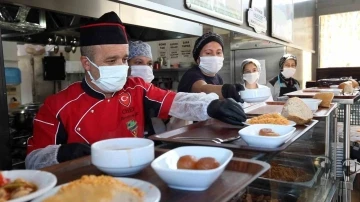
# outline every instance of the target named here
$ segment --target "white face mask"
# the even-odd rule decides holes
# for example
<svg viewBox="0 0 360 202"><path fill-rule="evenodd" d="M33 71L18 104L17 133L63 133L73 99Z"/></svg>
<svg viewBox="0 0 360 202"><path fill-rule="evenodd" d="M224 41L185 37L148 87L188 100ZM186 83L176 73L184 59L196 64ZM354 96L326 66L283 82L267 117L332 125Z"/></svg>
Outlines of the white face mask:
<svg viewBox="0 0 360 202"><path fill-rule="evenodd" d="M204 73L210 75L215 74L221 69L223 65L223 62L224 58L222 57L214 56L211 56L207 57L200 57L200 62L199 67L203 72Z"/></svg>
<svg viewBox="0 0 360 202"><path fill-rule="evenodd" d="M245 80L250 84L256 83L258 80L260 75L259 72L252 72L254 73L249 73L243 74L243 79Z"/></svg>
<svg viewBox="0 0 360 202"><path fill-rule="evenodd" d="M295 74L296 70L295 68L286 68L284 67L282 72L280 73L286 78L294 77L292 76Z"/></svg>
<svg viewBox="0 0 360 202"><path fill-rule="evenodd" d="M92 80L90 81L93 83L98 87L104 92L107 93L111 93L116 92L122 89L125 84L127 80L127 75L129 66L127 65L102 66L98 66L94 63L88 58L87 58L90 63L99 70L100 76L97 80L94 79L89 70L88 73L89 75Z"/></svg>
<svg viewBox="0 0 360 202"><path fill-rule="evenodd" d="M138 77L142 78L145 82L150 83L151 83L154 78L154 76L153 71L151 67L146 65L133 65L135 66L131 66L131 75L134 77Z"/></svg>

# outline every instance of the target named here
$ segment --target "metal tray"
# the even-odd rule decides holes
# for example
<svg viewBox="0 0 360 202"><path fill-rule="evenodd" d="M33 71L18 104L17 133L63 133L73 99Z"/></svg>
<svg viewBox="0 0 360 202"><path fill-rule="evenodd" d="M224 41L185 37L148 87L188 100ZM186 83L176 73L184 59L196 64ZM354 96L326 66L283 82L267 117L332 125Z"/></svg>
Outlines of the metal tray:
<svg viewBox="0 0 360 202"><path fill-rule="evenodd" d="M244 193L239 200L236 201L239 202L246 202L246 200L243 200L243 195L248 194L260 196L260 195L269 196L273 196L272 199L276 199L281 201L282 202L297 202L299 196L296 196L292 194L285 192L281 192L270 190L265 189L256 187L248 186L250 187L247 187ZM254 199L253 202L256 202Z"/></svg>
<svg viewBox="0 0 360 202"><path fill-rule="evenodd" d="M261 104L250 107L252 108L245 109L246 114L249 116L256 116L265 114L270 113L281 113L282 110L285 103L286 102L266 102ZM314 118L318 118L325 117L329 116L332 111L336 109L337 105L336 103L331 103L330 107L329 108L319 107L317 111L314 114Z"/></svg>
<svg viewBox="0 0 360 202"><path fill-rule="evenodd" d="M264 180L278 183L288 187L297 186L312 188L317 181L322 169L315 166L313 162L312 158L297 156L284 154L280 154L271 161L276 162L280 165L288 167L296 168L304 170L309 173L312 177L311 180L304 182L291 182L279 180L268 178L262 177L262 176L257 179L260 180Z"/></svg>
<svg viewBox="0 0 360 202"><path fill-rule="evenodd" d="M210 141L195 141L180 139L174 139L174 137L196 137L219 138L228 138L238 136L238 131L245 126L235 126L223 123L213 119L204 122L200 122L183 127L178 129L155 135L148 137L151 139L157 141L167 142L180 144L185 145L201 145L221 147L230 149L235 150L248 150L268 152L272 152L285 150L289 146L314 126L319 121L313 120L305 126L296 126L296 130L289 138L284 144L276 148L269 148L253 147L248 145L245 141L241 139L228 143L217 144Z"/></svg>

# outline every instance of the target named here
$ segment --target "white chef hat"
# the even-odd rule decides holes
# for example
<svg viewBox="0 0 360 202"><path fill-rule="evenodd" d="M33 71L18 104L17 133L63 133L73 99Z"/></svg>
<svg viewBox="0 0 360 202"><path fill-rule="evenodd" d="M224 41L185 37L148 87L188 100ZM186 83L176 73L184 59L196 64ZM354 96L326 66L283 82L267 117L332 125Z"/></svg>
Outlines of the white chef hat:
<svg viewBox="0 0 360 202"><path fill-rule="evenodd" d="M243 60L243 61L241 65L241 73L243 73L245 65L250 64L248 63L253 63L257 68L259 73L260 71L261 73L261 65L259 61L255 59L251 58L250 58Z"/></svg>

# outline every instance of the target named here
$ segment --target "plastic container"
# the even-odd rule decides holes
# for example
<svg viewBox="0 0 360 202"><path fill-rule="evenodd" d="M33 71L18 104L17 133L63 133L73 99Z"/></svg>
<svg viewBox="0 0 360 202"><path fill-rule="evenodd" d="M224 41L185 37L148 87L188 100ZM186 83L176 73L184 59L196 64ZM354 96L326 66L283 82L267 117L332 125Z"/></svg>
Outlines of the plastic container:
<svg viewBox="0 0 360 202"><path fill-rule="evenodd" d="M5 75L6 85L17 85L21 84L21 72L19 68L15 67L5 67Z"/></svg>

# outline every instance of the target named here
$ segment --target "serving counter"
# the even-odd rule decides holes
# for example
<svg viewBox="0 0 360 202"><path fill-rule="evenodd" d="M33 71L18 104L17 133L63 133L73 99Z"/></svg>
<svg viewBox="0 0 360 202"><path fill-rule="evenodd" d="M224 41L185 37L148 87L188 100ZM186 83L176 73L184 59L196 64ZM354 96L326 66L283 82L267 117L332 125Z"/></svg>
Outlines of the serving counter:
<svg viewBox="0 0 360 202"><path fill-rule="evenodd" d="M176 190L168 188L164 182L156 175L153 169L149 166L139 173L130 177L144 180L150 182L159 188L162 194L161 201L220 201L243 202L256 201L262 199L266 201L309 202L331 201L338 196L339 180L333 177L332 173L336 163L331 157L327 157L325 150L327 148L332 149L332 144L327 144L326 136L325 132L327 127L326 120L319 120L306 131L285 148L279 151L257 151L253 149L242 149L231 147L226 147L234 151L234 157L222 175L208 190L201 192L192 192ZM104 174L91 164L90 156L67 162L43 169L55 174L58 178L58 185L77 179L83 175L87 175L91 174L98 175ZM177 142L171 141L159 145L155 150L155 154L159 155L170 149L185 145L194 145L195 143L181 141ZM224 124L213 120L208 120L209 125ZM265 165L258 162L266 162L272 165L270 169ZM208 125L200 122L190 126L196 128L197 125ZM334 118L335 109L329 115L329 119ZM223 147L233 143L223 143L216 145ZM223 130L218 130L218 136L225 135ZM329 142L333 143L335 139L331 134ZM238 131L240 127L232 127L231 130ZM184 132L186 130L182 129L180 131Z"/></svg>

